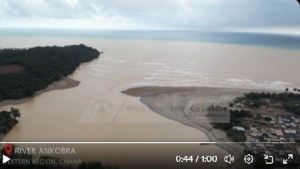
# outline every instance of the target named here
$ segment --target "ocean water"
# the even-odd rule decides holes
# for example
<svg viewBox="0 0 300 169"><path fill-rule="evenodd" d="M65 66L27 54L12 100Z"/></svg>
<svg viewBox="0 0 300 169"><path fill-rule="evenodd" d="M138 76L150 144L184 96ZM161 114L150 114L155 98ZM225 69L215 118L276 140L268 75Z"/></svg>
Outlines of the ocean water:
<svg viewBox="0 0 300 169"><path fill-rule="evenodd" d="M0 31L0 36L40 36L63 37L84 37L88 38L111 39L121 39L144 40L153 40L176 41L206 42L219 43L231 44L246 45L252 45L266 47L280 48L284 48L298 50L300 49L300 36L260 33L252 33L230 32L220 32L198 31L180 31L168 30L158 31L160 30L150 31L142 30L136 31L130 30L122 31L118 30L114 31L110 30L93 30L59 29L16 29L18 28L10 29L6 29L2 28Z"/></svg>

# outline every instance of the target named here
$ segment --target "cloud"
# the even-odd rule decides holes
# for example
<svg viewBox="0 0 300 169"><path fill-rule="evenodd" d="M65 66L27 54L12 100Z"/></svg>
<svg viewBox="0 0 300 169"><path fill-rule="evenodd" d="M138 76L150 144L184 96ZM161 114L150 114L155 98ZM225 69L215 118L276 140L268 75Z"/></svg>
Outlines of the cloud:
<svg viewBox="0 0 300 169"><path fill-rule="evenodd" d="M194 0L129 0L125 1L117 0L0 0L0 21L1 27L52 27L63 28L67 27L78 28L127 29L146 29L150 28L159 29L193 29L197 30L202 29L206 30L235 28L268 27L292 27L300 25L300 21L298 17L300 14L299 6L295 0L205 0L198 1Z"/></svg>

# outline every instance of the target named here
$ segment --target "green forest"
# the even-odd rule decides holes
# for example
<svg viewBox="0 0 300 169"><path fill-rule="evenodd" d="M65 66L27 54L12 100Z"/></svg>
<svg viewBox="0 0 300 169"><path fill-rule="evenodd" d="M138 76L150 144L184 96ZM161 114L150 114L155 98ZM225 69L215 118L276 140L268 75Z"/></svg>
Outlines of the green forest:
<svg viewBox="0 0 300 169"><path fill-rule="evenodd" d="M263 92L259 93L254 92L250 92L250 93L245 94L245 96L236 98L234 102L236 103L241 102L247 106L251 108L259 108L263 106L271 106L275 104L276 104L285 109L296 114L296 115L300 115L300 94L296 93L287 92L281 93L267 93Z"/></svg>
<svg viewBox="0 0 300 169"><path fill-rule="evenodd" d="M99 51L93 48L81 44L79 45L74 45L62 47L55 46L49 47L36 47L25 49L18 49L14 48L6 49L0 49L0 67L8 65L15 65L22 66L24 69L16 73L12 73L0 74L0 101L8 99L20 99L26 97L33 96L36 91L41 90L45 88L50 84L55 81L59 80L63 77L72 73L81 63L90 61L99 57L100 53Z"/></svg>
<svg viewBox="0 0 300 169"><path fill-rule="evenodd" d="M13 127L14 126L19 122L17 119L18 117L19 119L21 115L19 110L12 107L10 111L6 111L6 110L0 112L0 138L2 134L3 135L7 134Z"/></svg>

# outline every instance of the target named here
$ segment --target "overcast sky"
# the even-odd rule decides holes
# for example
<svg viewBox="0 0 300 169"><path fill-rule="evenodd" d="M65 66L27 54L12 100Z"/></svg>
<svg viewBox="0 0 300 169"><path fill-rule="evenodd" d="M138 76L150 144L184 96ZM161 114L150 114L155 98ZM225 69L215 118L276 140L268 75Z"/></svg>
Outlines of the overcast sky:
<svg viewBox="0 0 300 169"><path fill-rule="evenodd" d="M0 0L0 27L15 27L70 28L110 29L183 29L206 30L270 30L270 29L279 31L286 30L296 31L300 30L300 7L295 0Z"/></svg>

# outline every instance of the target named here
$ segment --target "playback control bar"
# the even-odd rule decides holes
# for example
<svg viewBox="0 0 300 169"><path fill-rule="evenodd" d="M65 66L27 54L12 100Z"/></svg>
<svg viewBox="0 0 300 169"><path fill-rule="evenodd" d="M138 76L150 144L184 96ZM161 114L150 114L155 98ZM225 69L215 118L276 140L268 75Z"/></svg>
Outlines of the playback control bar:
<svg viewBox="0 0 300 169"><path fill-rule="evenodd" d="M266 153L262 155L256 155L250 151L245 153L246 154L240 153L235 154L231 153L218 152L210 151L210 145L206 144L185 144L174 142L169 144L165 143L156 143L152 144L148 143L138 144L126 142L123 144L119 143L107 142L108 143L95 144L75 144L67 143L58 144L52 143L42 144L7 144L1 144L0 159L1 160L0 167L2 169L11 168L15 166L21 169L24 165L26 169L31 166L50 166L47 168L59 168L64 165L64 169L70 167L76 169L86 165L89 162L99 160L99 162L113 166L117 166L122 169L131 168L129 169L138 168L168 168L172 169L187 168L191 169L200 167L213 169L214 168L224 168L230 166L237 169L254 168L278 168L300 169L300 162L298 154L290 153L283 154L279 157L271 153ZM206 149L206 151L198 151L199 146L202 147L201 150ZM116 149L120 151L111 151ZM196 152L192 150L196 148Z"/></svg>
<svg viewBox="0 0 300 169"><path fill-rule="evenodd" d="M242 159L237 159L234 155L230 154L229 154L220 159L217 157L219 156L181 156L179 155L175 157L175 161L178 163L216 163L220 160L231 165L238 161L239 162L244 161L242 162L246 165L250 165L254 163L255 161L256 160L261 161L266 165L276 165L289 166L289 164L295 164L294 161L294 155L292 154L287 154L286 158L281 158L279 162L278 158L276 162L275 159L272 155L268 155L266 154L262 157L260 157L262 159L257 159L258 157L254 157L254 156L250 154L246 154Z"/></svg>

